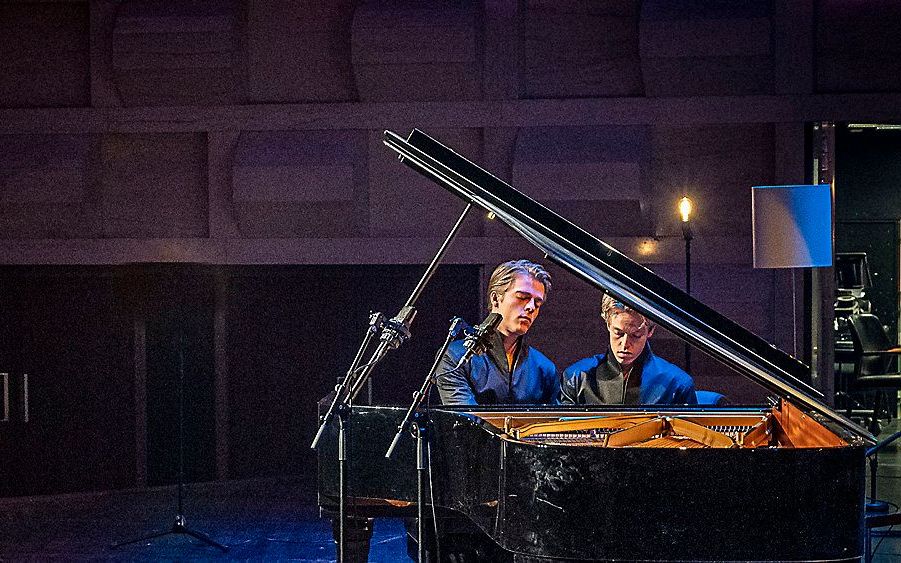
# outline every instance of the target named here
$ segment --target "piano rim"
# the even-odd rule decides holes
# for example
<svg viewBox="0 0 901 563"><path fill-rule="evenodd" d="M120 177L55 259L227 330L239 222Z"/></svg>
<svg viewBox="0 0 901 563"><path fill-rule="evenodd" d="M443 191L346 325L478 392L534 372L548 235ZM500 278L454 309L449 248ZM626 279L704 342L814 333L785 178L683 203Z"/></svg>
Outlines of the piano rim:
<svg viewBox="0 0 901 563"><path fill-rule="evenodd" d="M478 405L439 405L424 407L423 411L427 416L429 412L443 412L464 415L493 434L505 439L513 439L506 435L504 427L488 422L488 418L494 419L507 413L520 419L533 415L537 418L582 416L586 417L629 414L657 415L675 417L679 415L725 416L736 415L757 415L786 408L797 410L804 417L808 417L844 442L844 445L832 446L815 445L809 446L794 446L788 449L835 447L864 447L869 445L863 438L829 418L818 413L805 411L789 399L782 398L774 405L734 405L713 407L690 405ZM362 411L370 409L391 410L401 413L406 412L404 407L393 405L358 406L353 407ZM534 446L551 447L534 442ZM744 449L761 449L759 448L740 448Z"/></svg>

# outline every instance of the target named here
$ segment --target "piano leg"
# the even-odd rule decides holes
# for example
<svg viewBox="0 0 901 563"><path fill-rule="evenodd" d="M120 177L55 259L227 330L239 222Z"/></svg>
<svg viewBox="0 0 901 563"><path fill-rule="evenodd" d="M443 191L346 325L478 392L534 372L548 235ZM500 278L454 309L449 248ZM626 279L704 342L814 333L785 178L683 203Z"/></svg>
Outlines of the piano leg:
<svg viewBox="0 0 901 563"><path fill-rule="evenodd" d="M373 519L347 516L345 526L345 559L347 563L366 563L368 560L371 539L373 532ZM340 524L338 518L332 518L332 528L333 536L337 550L339 540L339 528Z"/></svg>

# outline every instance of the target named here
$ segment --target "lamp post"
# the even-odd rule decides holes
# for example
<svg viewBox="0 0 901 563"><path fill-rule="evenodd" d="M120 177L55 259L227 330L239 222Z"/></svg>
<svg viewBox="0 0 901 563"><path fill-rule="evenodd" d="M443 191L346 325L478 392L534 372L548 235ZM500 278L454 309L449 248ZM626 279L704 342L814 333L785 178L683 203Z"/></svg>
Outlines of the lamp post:
<svg viewBox="0 0 901 563"><path fill-rule="evenodd" d="M678 201L678 210L681 218L682 226L682 231L685 247L685 289L687 294L691 296L691 241L693 237L690 220L693 209L693 203L689 197L685 196ZM690 373L691 369L691 350L690 346L687 342L685 345L685 371Z"/></svg>

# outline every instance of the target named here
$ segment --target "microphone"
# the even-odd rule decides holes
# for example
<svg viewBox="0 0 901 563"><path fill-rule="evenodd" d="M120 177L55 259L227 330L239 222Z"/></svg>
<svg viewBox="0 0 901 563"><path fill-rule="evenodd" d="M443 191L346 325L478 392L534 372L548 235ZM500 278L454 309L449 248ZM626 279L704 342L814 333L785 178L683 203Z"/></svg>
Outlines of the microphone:
<svg viewBox="0 0 901 563"><path fill-rule="evenodd" d="M494 312L489 314L481 324L476 326L472 331L468 333L464 340L465 352L458 362L454 369L458 369L474 355L481 354L485 352L489 346L491 337L504 318L501 314Z"/></svg>
<svg viewBox="0 0 901 563"><path fill-rule="evenodd" d="M395 317L389 320L384 323L384 328L380 337L381 341L390 349L396 349L400 347L402 343L409 339L411 335L409 328L417 312L414 307L404 306Z"/></svg>
<svg viewBox="0 0 901 563"><path fill-rule="evenodd" d="M381 333L379 337L380 343L370 358L369 362L357 369L363 369L362 374L357 377L350 389L349 396L350 400L354 400L361 390L364 383L368 378L373 366L380 361L391 350L397 349L411 337L410 326L416 316L417 310L411 306L403 306L395 317L384 321Z"/></svg>

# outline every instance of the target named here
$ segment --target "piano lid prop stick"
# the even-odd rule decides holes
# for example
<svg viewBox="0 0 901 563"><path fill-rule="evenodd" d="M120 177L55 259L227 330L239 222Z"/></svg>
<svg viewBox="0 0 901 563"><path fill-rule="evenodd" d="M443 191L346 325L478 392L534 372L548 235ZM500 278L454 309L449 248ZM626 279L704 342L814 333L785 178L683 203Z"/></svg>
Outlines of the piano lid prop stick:
<svg viewBox="0 0 901 563"><path fill-rule="evenodd" d="M469 201L443 242L399 313L393 320L402 320L406 317L405 311L413 310L415 316L415 304L425 287L432 277L449 249L451 243L457 235L466 217L474 204ZM398 324L386 323L385 332L389 333L388 339L393 343L390 347L385 345L385 336L383 332L383 341L370 360L371 367L361 372L357 380L353 385L349 396L350 402L356 397L369 377L374 367L384 356L387 352L397 347L410 337L409 330L404 334ZM404 325L409 329L411 318Z"/></svg>
<svg viewBox="0 0 901 563"><path fill-rule="evenodd" d="M473 206L473 202L469 202L459 217L426 270L424 274L406 302L404 307L412 307L418 299L422 292L446 254L451 242L453 241L462 225L468 213Z"/></svg>
<svg viewBox="0 0 901 563"><path fill-rule="evenodd" d="M310 448L316 449L326 427L340 407L349 405L362 388L375 366L390 350L398 347L410 337L409 326L415 315L415 303L450 247L450 244L456 236L473 204L469 202L455 223L419 281L404 306L394 318L380 326L382 333L379 345L362 370L358 371L359 361L370 341L372 334L368 331L355 360L338 389L328 410L322 420Z"/></svg>

